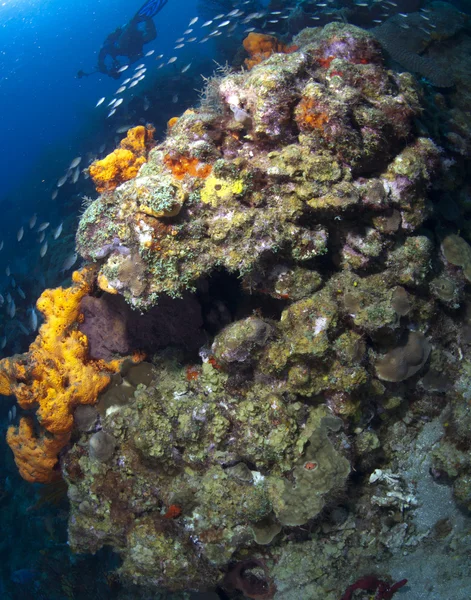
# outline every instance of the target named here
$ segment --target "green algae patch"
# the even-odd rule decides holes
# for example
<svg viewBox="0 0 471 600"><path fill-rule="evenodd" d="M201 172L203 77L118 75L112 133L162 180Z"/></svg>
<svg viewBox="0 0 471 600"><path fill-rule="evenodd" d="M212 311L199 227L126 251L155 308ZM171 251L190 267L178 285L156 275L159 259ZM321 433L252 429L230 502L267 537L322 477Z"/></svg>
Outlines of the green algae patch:
<svg viewBox="0 0 471 600"><path fill-rule="evenodd" d="M312 433L307 442L302 457L296 462L292 474L295 484L283 478L269 478L269 492L274 511L278 519L283 525L294 526L302 525L319 514L325 505L327 496L343 490L350 471L350 463L344 456L337 451L327 435L332 431L338 431L342 424L341 420L330 416L324 408L320 408L312 412L306 430L312 429Z"/></svg>

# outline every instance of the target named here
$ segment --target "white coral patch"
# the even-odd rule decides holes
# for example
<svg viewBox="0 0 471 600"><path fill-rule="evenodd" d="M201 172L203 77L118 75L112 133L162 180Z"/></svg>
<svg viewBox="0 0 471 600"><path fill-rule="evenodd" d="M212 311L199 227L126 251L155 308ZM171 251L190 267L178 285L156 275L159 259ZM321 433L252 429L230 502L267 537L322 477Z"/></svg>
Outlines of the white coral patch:
<svg viewBox="0 0 471 600"><path fill-rule="evenodd" d="M326 317L320 317L316 319L314 329L314 335L317 335L326 329L328 321Z"/></svg>

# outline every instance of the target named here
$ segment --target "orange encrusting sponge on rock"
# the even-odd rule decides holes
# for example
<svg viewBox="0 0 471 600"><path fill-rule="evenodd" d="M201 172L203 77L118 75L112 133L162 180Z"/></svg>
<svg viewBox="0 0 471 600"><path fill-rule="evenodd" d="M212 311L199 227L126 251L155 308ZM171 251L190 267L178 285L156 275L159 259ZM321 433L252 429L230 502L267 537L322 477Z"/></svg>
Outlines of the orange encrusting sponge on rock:
<svg viewBox="0 0 471 600"><path fill-rule="evenodd" d="M53 467L57 461L57 453L68 441L73 425L73 411L78 404L94 404L99 394L110 382L110 374L119 370L122 360L107 362L88 358L88 338L77 329L80 315L80 301L90 291L95 272L94 268L89 267L73 273L73 285L69 288L60 287L52 290L45 290L37 302L37 307L45 317L45 322L41 327L38 335L27 353L0 360L0 394L7 395L15 394L19 405L26 410L37 409L37 416L41 429L38 436L35 435L32 421L20 420L20 428L9 427L7 440L15 455L15 460L23 477L30 481L48 482L55 478Z"/></svg>
<svg viewBox="0 0 471 600"><path fill-rule="evenodd" d="M96 187L97 192L101 193L114 190L120 184L136 177L140 168L147 160L148 153L153 144L153 134L155 130L151 127L138 126L127 131L127 137L122 140L118 148L101 160L96 161L91 164L89 168L89 173Z"/></svg>
<svg viewBox="0 0 471 600"><path fill-rule="evenodd" d="M32 482L49 483L61 477L60 470L56 469L58 454L70 439L70 433L54 436L44 433L38 437L34 430L34 423L32 417L21 417L18 429L14 425L8 428L6 440L15 455L15 462L23 479Z"/></svg>
<svg viewBox="0 0 471 600"><path fill-rule="evenodd" d="M299 49L297 45L288 46L279 41L275 36L260 33L250 32L247 37L243 40L243 47L249 55L249 58L245 59L245 64L249 70L269 57L274 53L280 53L289 54Z"/></svg>

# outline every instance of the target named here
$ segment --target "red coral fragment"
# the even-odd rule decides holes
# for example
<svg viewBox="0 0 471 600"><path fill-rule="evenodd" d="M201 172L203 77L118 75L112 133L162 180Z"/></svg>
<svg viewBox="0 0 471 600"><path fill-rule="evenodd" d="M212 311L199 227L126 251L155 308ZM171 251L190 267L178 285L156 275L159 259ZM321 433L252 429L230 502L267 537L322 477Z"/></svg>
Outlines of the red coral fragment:
<svg viewBox="0 0 471 600"><path fill-rule="evenodd" d="M352 600L353 591L360 590L375 592L374 600L391 600L395 593L397 591L406 584L408 580L404 579L391 585L373 575L369 575L361 578L347 588L341 599L342 600Z"/></svg>
<svg viewBox="0 0 471 600"><path fill-rule="evenodd" d="M164 516L164 518L170 519L174 519L180 516L182 512L181 506L173 504L171 505L170 505L167 511Z"/></svg>

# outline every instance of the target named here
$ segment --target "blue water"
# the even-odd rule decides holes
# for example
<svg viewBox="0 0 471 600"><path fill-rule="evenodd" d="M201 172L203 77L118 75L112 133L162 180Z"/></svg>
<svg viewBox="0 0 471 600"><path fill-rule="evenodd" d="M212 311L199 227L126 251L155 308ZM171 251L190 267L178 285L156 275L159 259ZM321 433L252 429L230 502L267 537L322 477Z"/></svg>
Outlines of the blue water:
<svg viewBox="0 0 471 600"><path fill-rule="evenodd" d="M38 164L34 177L37 192L41 194L50 188L55 169L59 177L66 163L80 152L92 124L99 118L94 109L98 97L111 95L116 88L116 82L104 75L78 80L75 76L80 68L89 69L95 65L98 52L105 37L119 25L129 20L142 4L141 0L112 2L104 0L74 2L55 0L6 0L0 5L1 41L0 86L0 130L2 134L2 152L7 151L8 159L0 160L1 198L24 206L35 205L32 198L18 198L14 190ZM170 48L178 33L183 31L196 9L196 0L170 1L156 18L158 38L145 49L155 49L157 53ZM51 152L52 157L45 166L42 157Z"/></svg>

